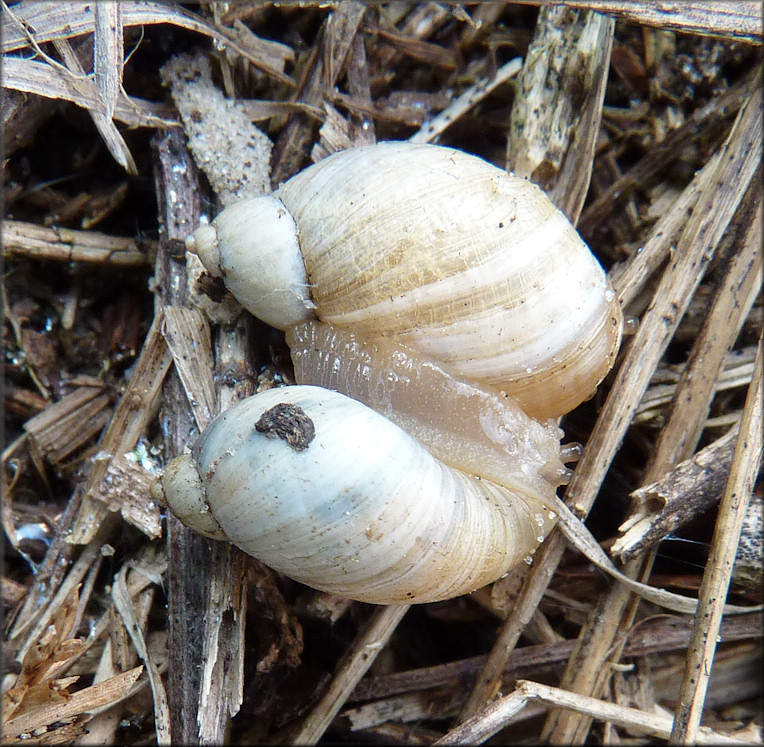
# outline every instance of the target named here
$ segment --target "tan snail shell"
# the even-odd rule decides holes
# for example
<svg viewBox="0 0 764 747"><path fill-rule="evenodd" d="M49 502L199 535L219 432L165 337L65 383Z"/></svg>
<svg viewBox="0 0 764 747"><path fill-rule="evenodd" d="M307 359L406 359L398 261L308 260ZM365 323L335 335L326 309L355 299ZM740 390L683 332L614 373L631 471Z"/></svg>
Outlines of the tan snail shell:
<svg viewBox="0 0 764 747"><path fill-rule="evenodd" d="M272 567L311 586L359 600L381 603L426 602L457 596L497 579L534 551L552 525L551 498L568 473L560 456L560 431L553 420L590 396L613 362L620 340L623 317L602 269L565 218L539 189L477 158L440 146L385 143L335 154L292 178L272 195L233 204L186 243L249 311L287 332L298 384L320 385L268 390L237 404L214 420L189 453L170 463L162 480L163 498L185 523L212 537L224 537ZM300 449L289 431L305 417L316 436ZM284 405L300 407L274 430L262 425Z"/></svg>
<svg viewBox="0 0 764 747"><path fill-rule="evenodd" d="M474 156L440 146L391 142L337 152L296 175L271 195L241 201L226 208L210 226L200 227L188 241L210 273L222 277L230 292L255 316L280 329L313 317L368 338L390 337L449 367L455 374L512 392L529 415L552 418L568 412L592 394L613 363L620 341L623 315L601 267L566 218L536 185L507 173Z"/></svg>

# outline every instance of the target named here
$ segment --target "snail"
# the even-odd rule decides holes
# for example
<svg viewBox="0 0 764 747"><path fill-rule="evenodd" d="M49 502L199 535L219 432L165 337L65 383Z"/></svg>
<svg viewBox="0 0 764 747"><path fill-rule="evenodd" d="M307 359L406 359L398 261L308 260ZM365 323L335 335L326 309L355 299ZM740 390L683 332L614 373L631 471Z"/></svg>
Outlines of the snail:
<svg viewBox="0 0 764 747"><path fill-rule="evenodd" d="M252 314L287 333L298 386L268 390L241 401L215 419L188 452L169 464L154 493L186 523L210 537L226 538L275 569L313 587L363 601L379 603L429 602L459 596L497 579L532 553L554 524L552 501L556 488L568 479L568 454L555 419L591 396L613 363L620 341L623 315L604 272L572 226L537 187L473 156L446 147L392 142L338 152L293 177L271 195L236 202L188 238L187 246Z"/></svg>
<svg viewBox="0 0 764 747"><path fill-rule="evenodd" d="M163 479L166 500L174 509L189 493L207 500L209 509L201 511L207 536L228 540L271 567L313 587L366 602L383 603L427 602L457 596L495 580L513 567L550 531L555 515L532 497L518 499L518 494L489 480L476 478L446 465L395 424L370 408L342 394L315 386L295 386L267 390L234 404L211 423L188 453L170 463Z"/></svg>

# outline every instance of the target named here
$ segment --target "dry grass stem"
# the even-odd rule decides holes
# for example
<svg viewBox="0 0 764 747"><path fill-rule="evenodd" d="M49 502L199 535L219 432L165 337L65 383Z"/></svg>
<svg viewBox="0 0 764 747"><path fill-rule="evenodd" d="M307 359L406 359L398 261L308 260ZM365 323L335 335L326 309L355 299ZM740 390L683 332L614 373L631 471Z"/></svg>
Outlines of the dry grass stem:
<svg viewBox="0 0 764 747"><path fill-rule="evenodd" d="M751 181L752 199L744 201L742 208L747 214L748 222L743 239L728 263L725 272L720 279L717 292L708 310L701 332L694 345L676 389L668 422L661 432L646 470L649 475L659 475L690 456L695 450L703 429L704 413L709 410L721 369L760 290L762 262L761 238L762 232L762 211L760 178Z"/></svg>
<svg viewBox="0 0 764 747"><path fill-rule="evenodd" d="M605 218L620 205L620 201L638 185L648 180L665 167L681 153L681 147L691 138L704 129L710 128L734 115L743 104L756 78L752 76L705 106L694 111L692 117L671 132L658 146L651 149L635 166L625 173L589 204L582 214L578 226L581 231L590 230Z"/></svg>
<svg viewBox="0 0 764 747"><path fill-rule="evenodd" d="M133 450L139 437L155 414L156 402L164 377L171 364L172 359L161 334L162 318L157 316L152 325L132 377L100 442L101 456L94 461L85 488L82 504L68 540L75 545L89 542L97 532L106 510L102 503L95 501L89 494L106 476L111 460L117 456Z"/></svg>
<svg viewBox="0 0 764 747"><path fill-rule="evenodd" d="M681 237L671 263L664 273L660 285L623 362L585 450L566 492L566 501L576 512L585 516L593 503L606 472L632 418L650 377L680 320L681 314L711 257L705 247L715 245L743 195L758 164L757 151L752 144L758 142L756 106L749 100L745 119L740 115L729 146L731 159L720 162L716 181L732 186L723 204L709 192L704 193L705 204L694 211ZM473 715L497 690L506 657L517 641L520 631L538 602L551 572L545 565L558 563L565 545L554 531L537 556L532 573L523 589L520 603L503 627L483 675L479 679L462 717ZM581 659L567 670L583 677L588 673L597 681L600 670L597 657L589 649L586 661L591 663L581 670ZM612 646L603 634L600 654L606 655ZM623 604L630 598L622 589L616 589ZM614 614L619 605L607 603L606 608Z"/></svg>
<svg viewBox="0 0 764 747"><path fill-rule="evenodd" d="M115 607L121 617L138 655L144 662L154 698L155 728L158 745L170 744L170 725L166 694L157 666L153 658L149 655L143 631L137 620L134 606L129 593L126 580L127 566L123 566L115 577L112 595ZM165 569L155 568L153 572L160 571ZM136 570L140 571L140 565L136 564Z"/></svg>
<svg viewBox="0 0 764 747"><path fill-rule="evenodd" d="M398 694L443 687L455 681L466 683L472 682L487 659L485 655L424 668L366 677L357 686L347 701L353 703L385 698ZM692 631L691 620L685 617L670 615L658 615L643 621L628 631L624 657L642 657L654 654L666 655L670 652L684 650L688 645ZM552 643L525 646L514 649L508 657L503 676L505 687L509 690L516 678L523 677L545 665L551 667L567 660L574 649L575 641L563 640ZM725 618L720 634L725 642L748 639L752 635L759 635L762 618L761 612Z"/></svg>
<svg viewBox="0 0 764 747"><path fill-rule="evenodd" d="M729 471L739 430L735 428L726 434L678 465L660 479L633 492L634 506L628 518L619 528L621 535L612 546L611 553L625 562L633 558L648 546L658 541L718 501ZM656 503L660 508L655 511Z"/></svg>
<svg viewBox="0 0 764 747"><path fill-rule="evenodd" d="M96 109L100 105L95 89L80 85L78 80L60 69L34 59L7 57L3 61L3 70L4 86L9 89L34 94L46 98L67 100L87 109ZM177 126L176 122L168 117L167 107L157 107L151 103L135 97L128 98L121 95L114 110L114 118L131 126L168 127Z"/></svg>
<svg viewBox="0 0 764 747"><path fill-rule="evenodd" d="M112 706L132 694L131 688L143 671L144 666L139 666L104 681L73 693L64 703L51 705L16 717L4 723L3 744L11 744L20 743L40 737L60 723L79 716L84 713L93 713L103 708Z"/></svg>
<svg viewBox="0 0 764 747"><path fill-rule="evenodd" d="M665 410L675 400L680 380L685 379L686 363L678 365L661 366L657 369L649 388L645 393L636 411L634 420L638 423L656 421L660 423L665 422ZM755 346L745 346L725 355L721 369L712 384L713 393L723 392L746 386L751 382L756 352ZM699 422L700 426L712 424L709 418ZM704 330L710 330L710 325L704 324ZM728 413L734 416L739 421L738 413ZM668 381L672 383L661 383Z"/></svg>
<svg viewBox="0 0 764 747"><path fill-rule="evenodd" d="M164 308L164 321L162 333L173 358L174 365L182 383L192 409L199 431L203 430L217 411L217 399L213 378L214 365L209 326L205 317L198 310L174 306L169 306Z"/></svg>
<svg viewBox="0 0 764 747"><path fill-rule="evenodd" d="M534 562L534 568L526 579L517 605L502 626L491 654L461 714L463 719L471 716L493 697L498 688L507 657L516 644L522 629L526 626L539 602L550 576L561 557L565 544L558 532L554 532L542 547ZM579 59L580 47L585 48L595 39L599 40L597 50L609 50L613 29L613 24L601 25L596 19L588 18L579 24L573 23L567 39L562 43L556 41L561 59L555 63L559 71ZM556 200L575 216L580 212L584 191L579 188L588 183L588 176L579 181L570 181L571 192L560 190ZM601 111L601 97L604 93L604 84L595 80L586 86L588 105L585 109L591 117ZM528 123L524 125L517 112L513 121L513 134L516 139L520 132L535 132L530 123L535 119L535 110L526 106L518 111L525 111ZM543 16L548 21L539 27L538 45L541 50L547 46L546 36L557 36L550 16ZM605 66L596 64L597 54L595 50L591 70L604 78L606 71ZM557 92L561 106L566 110L572 106L564 94ZM556 169L541 169L547 179L554 181ZM584 137L581 153L585 152L592 142ZM538 139L548 139L547 133L541 128ZM532 77L526 81L524 72L523 81L532 88ZM508 146L510 158L513 158L511 139ZM544 153L547 146L537 146L536 150ZM563 133L565 140L571 137L571 133ZM539 68L542 72L547 66L539 64ZM554 129L550 124L548 131Z"/></svg>
<svg viewBox="0 0 764 747"><path fill-rule="evenodd" d="M704 193L679 240L674 257L664 273L651 305L645 314L642 324L622 365L581 460L566 493L566 501L588 512L610 462L645 390L651 374L670 340L691 295L745 192L760 162L760 154L754 144L761 139L761 113L757 104L761 91L755 90L742 108L723 150L715 180L718 184L730 186L719 193ZM601 599L579 637L579 647L569 662L561 686L572 691L597 697L605 685L608 672L603 665L608 659L617 660L620 646L613 646L619 629L630 626L636 607L624 587L615 586ZM551 713L545 725L544 736L554 742L565 742L584 739L591 722L590 718L567 713ZM624 567L624 574L635 577L649 573L653 558L633 560ZM647 471L644 480L655 480L660 475ZM661 454L655 459L658 464L672 463ZM695 418L705 418L705 412L695 412ZM596 461L587 458L594 453Z"/></svg>
<svg viewBox="0 0 764 747"><path fill-rule="evenodd" d="M122 24L122 2L117 1L112 3L95 3L94 46L94 76L99 98L104 107L106 119L112 119L122 88L124 57L124 30Z"/></svg>
<svg viewBox="0 0 764 747"><path fill-rule="evenodd" d="M484 712L466 721L434 744L440 745L479 744L498 732L531 701L541 702L552 708L564 708L592 719L597 719L635 730L640 734L665 739L671 735L672 720L670 716L646 713L637 709L617 705L534 682L520 680L514 692L486 708ZM745 742L703 727L696 734L696 744L745 744Z"/></svg>
<svg viewBox="0 0 764 747"><path fill-rule="evenodd" d="M500 85L515 77L522 67L522 60L514 59L506 63L489 78L479 80L455 99L435 117L424 122L418 131L409 138L410 142L427 143L436 142L450 124L466 114L468 110L474 106L491 93Z"/></svg>
<svg viewBox="0 0 764 747"><path fill-rule="evenodd" d="M641 597L669 610L683 614L695 615L699 607L697 601L638 581L617 569L610 559L585 526L561 500L556 499L555 508L558 514L558 527L569 542L597 567ZM724 612L728 614L749 613L752 609L746 606L723 605Z"/></svg>
<svg viewBox="0 0 764 747"><path fill-rule="evenodd" d="M12 22L7 24L4 30L2 46L3 52L15 51L23 48L32 38L36 44L94 33L95 22L94 3L67 4L47 2L30 2L26 1L13 6L13 12L6 11ZM170 24L206 35L225 45L280 82L292 86L293 81L279 69L271 67L271 55L265 59L253 52L252 47L242 48L236 41L234 32L226 32L215 28L195 15L181 8L156 2L120 2L122 27ZM29 29L35 30L31 35Z"/></svg>
<svg viewBox="0 0 764 747"><path fill-rule="evenodd" d="M143 267L153 262L153 256L156 251L156 242L148 241L139 243L135 239L112 236L93 231L80 231L63 228L45 227L20 221L4 220L2 224L2 238L3 256L10 259L22 257L63 262L83 262L112 264L116 266Z"/></svg>
<svg viewBox="0 0 764 747"><path fill-rule="evenodd" d="M362 631L339 663L333 678L318 702L296 732L289 737L295 744L315 744L339 711L360 680L382 651L390 636L409 609L409 605L391 605L376 609Z"/></svg>
<svg viewBox="0 0 764 747"><path fill-rule="evenodd" d="M743 417L725 492L720 504L719 517L715 527L709 558L699 596L699 609L697 613L682 686L680 701L671 735L671 743L696 743L722 617L722 601L726 596L729 585L747 505L760 467L762 455L762 380L764 376L764 346L760 340L753 380L749 389Z"/></svg>
<svg viewBox="0 0 764 747"><path fill-rule="evenodd" d="M609 274L612 284L623 304L627 310L634 300L642 291L648 278L662 267L689 216L694 209L700 195L710 187L712 178L718 167L718 157L712 157L696 175L655 225L638 253L628 261L615 266Z"/></svg>

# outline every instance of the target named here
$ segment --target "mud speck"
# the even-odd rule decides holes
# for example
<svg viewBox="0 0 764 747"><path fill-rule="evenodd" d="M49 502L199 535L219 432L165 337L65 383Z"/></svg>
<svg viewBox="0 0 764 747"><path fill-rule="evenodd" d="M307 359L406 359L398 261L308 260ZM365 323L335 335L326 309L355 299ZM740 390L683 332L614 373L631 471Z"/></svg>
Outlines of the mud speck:
<svg viewBox="0 0 764 747"><path fill-rule="evenodd" d="M255 426L256 431L264 434L270 438L280 438L284 440L296 451L306 450L315 436L315 429L313 421L301 407L288 403L279 403L262 414Z"/></svg>

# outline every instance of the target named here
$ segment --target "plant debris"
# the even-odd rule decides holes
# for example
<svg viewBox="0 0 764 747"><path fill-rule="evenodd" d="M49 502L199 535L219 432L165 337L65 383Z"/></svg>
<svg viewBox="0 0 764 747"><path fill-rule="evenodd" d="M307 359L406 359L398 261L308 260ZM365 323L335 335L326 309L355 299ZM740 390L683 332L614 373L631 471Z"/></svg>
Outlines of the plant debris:
<svg viewBox="0 0 764 747"><path fill-rule="evenodd" d="M2 3L4 168L3 277L5 380L2 522L6 537L2 586L5 617L2 743L93 744L380 741L409 744L500 742L610 743L639 740L761 743L762 569L761 394L764 318L761 300L762 13L759 2L588 0L481 3L324 3L30 2ZM629 332L614 369L593 398L562 419L567 438L585 446L564 495L568 534L586 537L586 557L556 529L529 565L466 597L430 605L374 607L321 594L279 575L232 547L194 534L152 501L151 484L163 464L183 451L214 416L250 393L294 381L283 335L248 316L185 249L184 239L234 198L266 193L300 170L338 150L393 139L440 143L473 153L539 183L574 223L607 271L625 312ZM683 595L699 615L678 614L632 594L635 580L658 588L657 600ZM627 584L603 576L588 557L613 557Z"/></svg>

